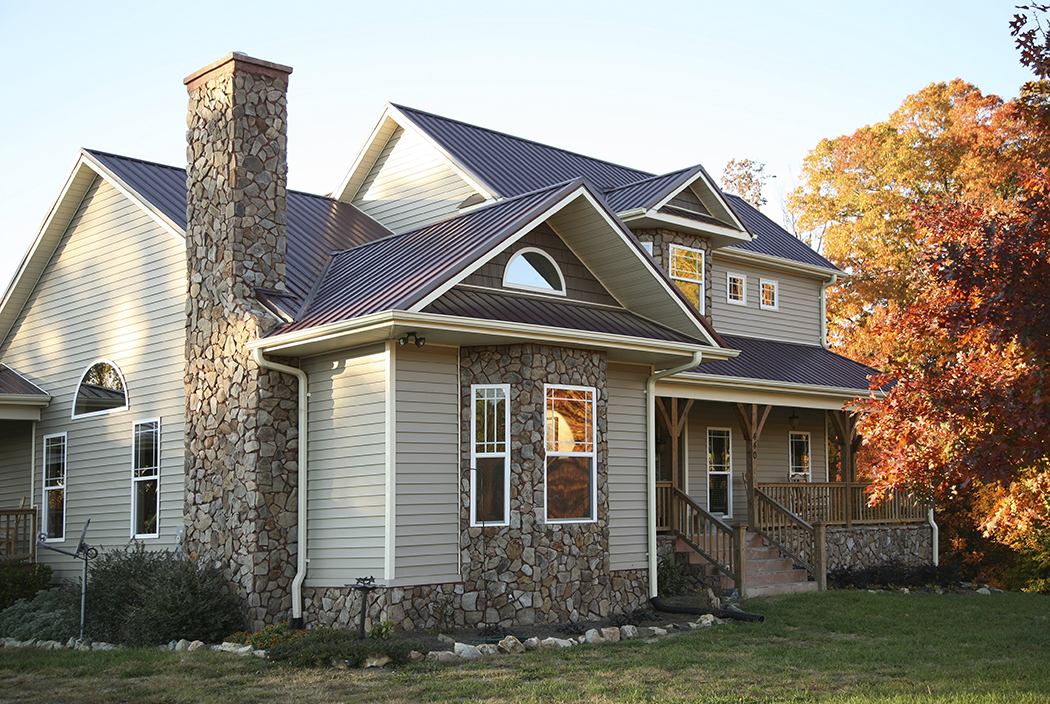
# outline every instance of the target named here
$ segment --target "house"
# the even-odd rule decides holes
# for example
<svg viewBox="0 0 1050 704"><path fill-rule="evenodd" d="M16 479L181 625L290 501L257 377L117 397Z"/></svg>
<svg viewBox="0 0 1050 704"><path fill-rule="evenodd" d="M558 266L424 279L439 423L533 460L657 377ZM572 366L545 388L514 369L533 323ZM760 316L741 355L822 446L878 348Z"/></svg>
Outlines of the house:
<svg viewBox="0 0 1050 704"><path fill-rule="evenodd" d="M286 88L291 68L233 53L186 78L189 97L188 168L181 169L84 149L0 305L0 519L37 522L45 543L71 550L88 518L90 544L113 548L137 539L156 549L176 549L221 567L255 627L291 617L298 623L348 623L356 619L362 594L346 586L372 576L382 588L370 597L370 615L408 628L433 626L435 608L451 606L460 624L562 621L632 611L656 593L660 550L694 551L749 594L763 589L747 559L746 545L764 541L799 566L803 586L818 586L829 566L888 557L929 561L933 547L925 510L904 500L870 510L851 471L857 439L847 404L867 392L869 369L830 352L824 342L824 289L843 273L739 198L722 193L700 165L658 176L400 106L389 105L331 197L286 189ZM70 559L40 551L61 577L74 576ZM837 442L844 469L837 483L828 457ZM6 554L21 550L12 527Z"/></svg>

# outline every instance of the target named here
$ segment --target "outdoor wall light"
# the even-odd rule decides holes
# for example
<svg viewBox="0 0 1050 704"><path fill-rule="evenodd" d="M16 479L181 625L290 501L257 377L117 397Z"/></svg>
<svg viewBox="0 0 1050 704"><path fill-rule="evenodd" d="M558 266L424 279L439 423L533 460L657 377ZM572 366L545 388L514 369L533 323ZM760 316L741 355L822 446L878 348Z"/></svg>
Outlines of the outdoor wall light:
<svg viewBox="0 0 1050 704"><path fill-rule="evenodd" d="M414 342L417 347L423 347L426 341L425 337L418 336L418 333L414 332L409 332L404 336L399 339L399 345L404 346L410 342Z"/></svg>
<svg viewBox="0 0 1050 704"><path fill-rule="evenodd" d="M788 419L791 429L793 430L797 429L800 419L796 409L793 409L791 414Z"/></svg>

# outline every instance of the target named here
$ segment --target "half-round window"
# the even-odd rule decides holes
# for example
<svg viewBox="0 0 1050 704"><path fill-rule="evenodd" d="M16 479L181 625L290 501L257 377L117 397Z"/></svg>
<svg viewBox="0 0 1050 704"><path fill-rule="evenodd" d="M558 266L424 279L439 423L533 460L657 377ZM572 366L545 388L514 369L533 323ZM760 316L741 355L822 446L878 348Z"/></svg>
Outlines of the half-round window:
<svg viewBox="0 0 1050 704"><path fill-rule="evenodd" d="M541 250L533 248L525 248L520 250L512 257L505 270L503 286L513 288L565 295L565 289L564 278L558 266L550 256Z"/></svg>
<svg viewBox="0 0 1050 704"><path fill-rule="evenodd" d="M73 417L105 413L118 410L125 410L128 406L126 387L123 376L117 367L108 361L100 361L91 365L82 376L74 402Z"/></svg>

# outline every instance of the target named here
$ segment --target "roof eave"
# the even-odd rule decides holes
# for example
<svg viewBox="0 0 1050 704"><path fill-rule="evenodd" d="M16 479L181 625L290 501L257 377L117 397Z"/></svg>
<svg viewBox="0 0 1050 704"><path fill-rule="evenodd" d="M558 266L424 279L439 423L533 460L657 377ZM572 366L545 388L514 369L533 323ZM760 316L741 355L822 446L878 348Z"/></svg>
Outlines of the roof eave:
<svg viewBox="0 0 1050 704"><path fill-rule="evenodd" d="M848 407L855 408L858 400L868 398L885 398L885 392L845 387L837 387L730 376L710 375L691 371L681 373L660 382L657 389L662 388L665 393L675 389L698 398L729 402L754 402L838 410Z"/></svg>
<svg viewBox="0 0 1050 704"><path fill-rule="evenodd" d="M771 269L793 273L803 273L824 280L830 281L836 277L840 280L849 275L840 269L831 269L784 258L737 248L721 248L713 251L713 256L736 262L756 265Z"/></svg>
<svg viewBox="0 0 1050 704"><path fill-rule="evenodd" d="M654 209L637 208L616 214L630 228L665 228L705 237L710 239L713 247L724 247L739 243L752 241L752 236L745 230L736 230L727 226L718 226L660 212Z"/></svg>

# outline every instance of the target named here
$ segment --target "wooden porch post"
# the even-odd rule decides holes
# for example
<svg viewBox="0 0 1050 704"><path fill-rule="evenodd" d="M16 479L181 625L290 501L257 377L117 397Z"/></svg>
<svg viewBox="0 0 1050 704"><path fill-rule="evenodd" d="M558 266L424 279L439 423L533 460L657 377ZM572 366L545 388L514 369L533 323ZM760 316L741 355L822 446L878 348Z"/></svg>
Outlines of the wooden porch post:
<svg viewBox="0 0 1050 704"><path fill-rule="evenodd" d="M745 484L748 502L748 524L754 527L758 525L755 512L755 492L757 488L757 445L763 428L772 406L768 405L748 404L737 403L735 407L739 424L745 440L747 453L746 458Z"/></svg>
<svg viewBox="0 0 1050 704"><path fill-rule="evenodd" d="M688 414L695 400L689 398L680 414L678 406L678 398L673 396L670 400L671 409L669 414L661 399L657 399L656 407L663 422L671 437L672 486L681 490L680 463L680 437L684 429ZM677 502L672 500L670 510L671 526L677 529L681 528L677 514Z"/></svg>
<svg viewBox="0 0 1050 704"><path fill-rule="evenodd" d="M815 530L813 563L814 571L814 576L819 591L827 591L827 562L826 539L826 525L822 522L815 522L813 526Z"/></svg>
<svg viewBox="0 0 1050 704"><path fill-rule="evenodd" d="M841 448L840 455L840 470L845 486L845 519L847 529L852 526L853 511L852 500L852 485L856 480L856 454L861 443L861 438L856 428L856 419L855 414L844 411L830 411L833 427L837 441Z"/></svg>

